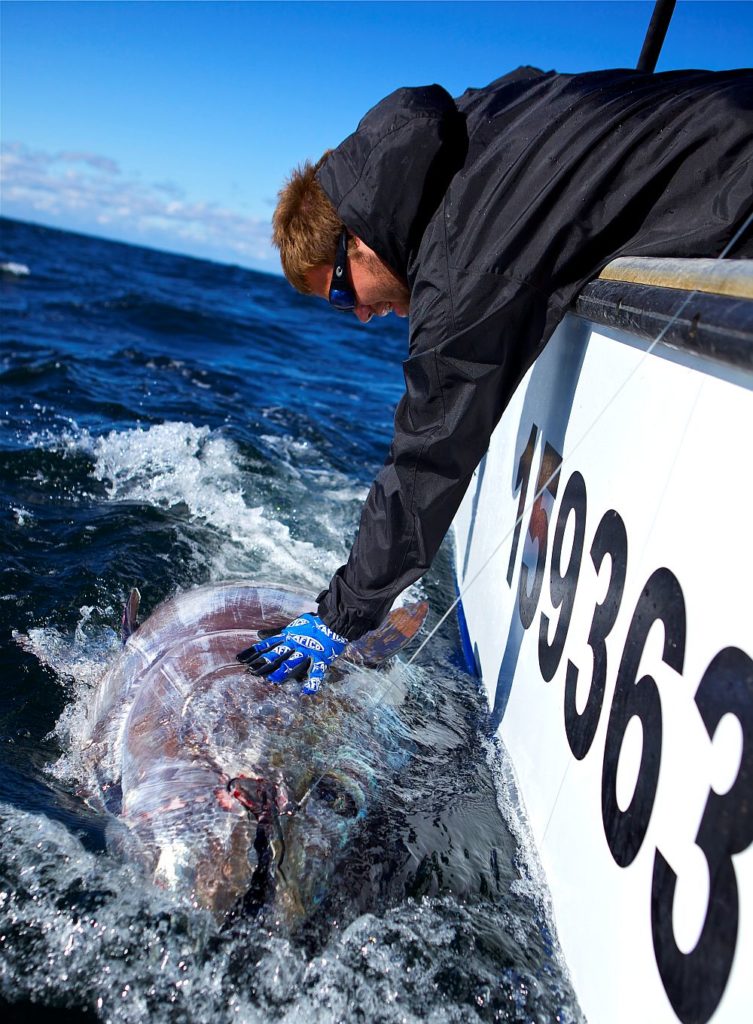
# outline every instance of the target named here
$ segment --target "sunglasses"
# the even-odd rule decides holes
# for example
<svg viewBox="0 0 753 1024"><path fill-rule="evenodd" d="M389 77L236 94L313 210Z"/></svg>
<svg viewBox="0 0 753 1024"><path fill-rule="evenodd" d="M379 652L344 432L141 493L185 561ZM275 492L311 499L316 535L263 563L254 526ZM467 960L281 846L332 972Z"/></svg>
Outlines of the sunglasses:
<svg viewBox="0 0 753 1024"><path fill-rule="evenodd" d="M331 283L328 298L329 303L335 308L341 311L352 311L356 306L356 296L348 284L346 271L347 265L348 230L344 227L339 239L334 262Z"/></svg>

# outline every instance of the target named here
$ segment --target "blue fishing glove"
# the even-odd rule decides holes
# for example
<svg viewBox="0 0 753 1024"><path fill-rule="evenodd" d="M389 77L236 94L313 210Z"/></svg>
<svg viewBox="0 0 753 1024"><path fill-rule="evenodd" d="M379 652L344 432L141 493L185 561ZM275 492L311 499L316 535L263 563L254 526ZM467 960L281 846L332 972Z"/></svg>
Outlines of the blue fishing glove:
<svg viewBox="0 0 753 1024"><path fill-rule="evenodd" d="M261 641L242 651L236 656L239 661L248 665L250 672L260 676L266 676L272 682L278 684L291 679L306 680L301 690L302 694L313 694L318 691L327 668L344 650L349 642L327 627L317 615L307 613L295 619L277 635Z"/></svg>

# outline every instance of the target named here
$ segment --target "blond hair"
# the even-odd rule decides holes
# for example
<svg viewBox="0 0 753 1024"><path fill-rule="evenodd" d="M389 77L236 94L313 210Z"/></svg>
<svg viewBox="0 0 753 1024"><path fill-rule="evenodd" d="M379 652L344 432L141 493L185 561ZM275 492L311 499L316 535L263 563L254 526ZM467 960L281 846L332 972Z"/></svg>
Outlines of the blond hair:
<svg viewBox="0 0 753 1024"><path fill-rule="evenodd" d="M273 217L273 243L279 250L284 273L289 282L301 293L310 294L311 290L306 278L307 274L316 267L333 263L339 237L344 226L330 201L316 178L316 173L332 151L328 150L315 164L306 161L294 170L279 193L278 201Z"/></svg>

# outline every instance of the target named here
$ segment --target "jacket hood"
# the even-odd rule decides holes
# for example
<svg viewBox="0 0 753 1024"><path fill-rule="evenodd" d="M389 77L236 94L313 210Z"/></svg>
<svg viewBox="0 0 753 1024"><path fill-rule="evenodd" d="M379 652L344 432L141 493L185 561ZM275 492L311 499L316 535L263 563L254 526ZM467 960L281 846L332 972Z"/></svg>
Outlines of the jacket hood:
<svg viewBox="0 0 753 1024"><path fill-rule="evenodd" d="M345 225L372 249L392 270L405 279L409 279L411 263L427 224L442 198L453 176L463 163L467 147L464 117L459 112L451 96L439 85L398 89L381 101L366 114L354 132L330 154L318 173L318 180Z"/></svg>

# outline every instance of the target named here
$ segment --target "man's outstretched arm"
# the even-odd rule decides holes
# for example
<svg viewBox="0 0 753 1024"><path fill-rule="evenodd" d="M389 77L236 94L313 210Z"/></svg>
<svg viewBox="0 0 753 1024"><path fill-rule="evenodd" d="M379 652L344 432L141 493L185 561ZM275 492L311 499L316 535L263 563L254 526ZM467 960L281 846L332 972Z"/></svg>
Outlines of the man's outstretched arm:
<svg viewBox="0 0 753 1024"><path fill-rule="evenodd" d="M492 282L479 281L479 292L495 289L494 309L483 319L432 346L422 331L413 331L412 353L404 365L406 391L396 411L394 437L387 460L373 484L363 508L359 530L347 563L338 570L327 589L319 597L319 615L330 628L352 640L381 623L398 594L428 570L459 506L473 472L488 447L490 436L518 383L562 316L559 308L534 289L496 276Z"/></svg>

